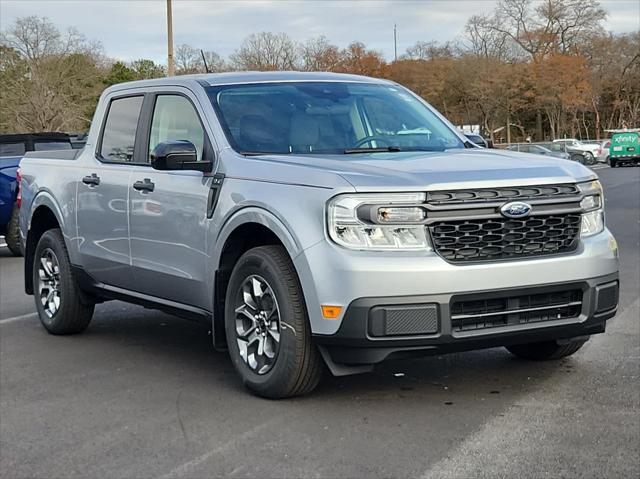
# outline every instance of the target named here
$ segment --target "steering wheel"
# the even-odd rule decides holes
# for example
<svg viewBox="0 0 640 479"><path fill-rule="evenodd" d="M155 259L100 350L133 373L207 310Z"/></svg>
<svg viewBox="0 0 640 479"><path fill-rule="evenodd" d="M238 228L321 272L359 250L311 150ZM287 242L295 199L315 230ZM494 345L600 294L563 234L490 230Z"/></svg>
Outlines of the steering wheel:
<svg viewBox="0 0 640 479"><path fill-rule="evenodd" d="M392 146L391 144L391 140L387 138L379 136L367 136L355 142L353 149L358 148L364 145L365 144L370 143L374 141L377 142L381 142L385 144L387 146Z"/></svg>

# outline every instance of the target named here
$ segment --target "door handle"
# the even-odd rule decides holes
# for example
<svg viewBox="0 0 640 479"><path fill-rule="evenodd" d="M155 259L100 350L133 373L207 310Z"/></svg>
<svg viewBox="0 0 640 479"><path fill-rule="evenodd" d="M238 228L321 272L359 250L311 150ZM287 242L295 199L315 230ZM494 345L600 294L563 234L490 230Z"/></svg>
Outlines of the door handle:
<svg viewBox="0 0 640 479"><path fill-rule="evenodd" d="M87 185L92 186L94 187L99 185L100 184L100 180L99 176L95 173L93 173L89 176L87 176L83 177L82 182Z"/></svg>
<svg viewBox="0 0 640 479"><path fill-rule="evenodd" d="M133 188L138 191L145 192L153 192L154 190L155 185L150 179L146 178L142 181L137 181L133 184Z"/></svg>

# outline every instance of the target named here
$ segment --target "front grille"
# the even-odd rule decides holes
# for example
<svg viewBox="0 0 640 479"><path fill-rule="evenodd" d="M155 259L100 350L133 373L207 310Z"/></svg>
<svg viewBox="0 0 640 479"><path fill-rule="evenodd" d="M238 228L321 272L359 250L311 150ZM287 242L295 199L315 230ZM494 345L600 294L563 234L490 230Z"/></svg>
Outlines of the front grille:
<svg viewBox="0 0 640 479"><path fill-rule="evenodd" d="M583 292L578 288L561 291L523 294L519 293L483 299L461 297L457 299L454 297L451 306L452 331L467 331L564 319L578 318L581 312Z"/></svg>
<svg viewBox="0 0 640 479"><path fill-rule="evenodd" d="M557 185L549 185L517 187L488 188L469 190L436 191L427 193L427 203L436 205L457 204L500 201L508 201L539 198L560 198L575 195L579 193L578 186L571 184L561 184Z"/></svg>
<svg viewBox="0 0 640 479"><path fill-rule="evenodd" d="M435 251L448 261L456 262L480 261L516 258L570 252L578 246L581 218L580 214L535 215L525 219L491 218L487 219L447 220L436 222L429 226Z"/></svg>

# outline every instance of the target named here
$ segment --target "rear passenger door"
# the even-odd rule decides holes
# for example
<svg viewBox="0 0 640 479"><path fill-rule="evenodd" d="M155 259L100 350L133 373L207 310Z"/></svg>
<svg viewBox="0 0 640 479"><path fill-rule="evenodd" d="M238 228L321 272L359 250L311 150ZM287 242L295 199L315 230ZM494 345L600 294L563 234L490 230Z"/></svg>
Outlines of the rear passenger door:
<svg viewBox="0 0 640 479"><path fill-rule="evenodd" d="M197 171L157 171L150 167L150 154L159 143L171 140L187 140L194 144L198 153L198 160L212 159L213 153L210 140L205 130L197 100L187 89L174 92L157 92L149 95L144 107L145 125L145 166L137 165L133 167L129 188L131 257L136 291L183 304L205 308L212 293L207 290L206 271L211 266L206 253L208 220L207 215L207 204L212 177ZM144 189L137 189L140 184L147 185Z"/></svg>
<svg viewBox="0 0 640 479"><path fill-rule="evenodd" d="M78 168L77 190L77 217L79 249L82 265L88 273L100 282L117 287L128 288L132 285L131 276L128 218L128 199L131 169L138 159L136 136L140 119L144 96L139 94L110 98L93 159Z"/></svg>

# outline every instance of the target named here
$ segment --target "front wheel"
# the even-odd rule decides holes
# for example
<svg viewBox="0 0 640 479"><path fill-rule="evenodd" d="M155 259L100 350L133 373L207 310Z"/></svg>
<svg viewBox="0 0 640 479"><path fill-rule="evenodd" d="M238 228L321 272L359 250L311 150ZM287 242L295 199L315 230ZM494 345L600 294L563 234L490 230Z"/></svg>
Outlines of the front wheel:
<svg viewBox="0 0 640 479"><path fill-rule="evenodd" d="M88 325L91 320L94 310L94 305L84 300L71 266L63 236L59 229L53 229L45 232L40 239L35 250L33 262L33 281L35 302L40 321L49 333L57 335L66 335L82 332Z"/></svg>
<svg viewBox="0 0 640 479"><path fill-rule="evenodd" d="M323 363L318 351L312 341L309 321L300 283L289 256L281 246L262 246L247 251L238 261L232 272L227 290L225 306L225 331L231 359L245 386L258 395L269 398L285 398L309 393L315 388L321 378Z"/></svg>
<svg viewBox="0 0 640 479"><path fill-rule="evenodd" d="M575 354L584 344L586 340L578 340L559 343L558 341L550 341L517 345L507 346L506 349L516 357L523 359L539 361L560 359Z"/></svg>
<svg viewBox="0 0 640 479"><path fill-rule="evenodd" d="M590 166L595 164L596 162L595 156L591 153L589 152L585 152L584 155L584 164Z"/></svg>
<svg viewBox="0 0 640 479"><path fill-rule="evenodd" d="M609 164L611 168L616 168L618 166L617 161L613 159L609 159Z"/></svg>
<svg viewBox="0 0 640 479"><path fill-rule="evenodd" d="M585 160L584 156L580 154L574 153L575 154L571 154L570 159L579 163L584 164Z"/></svg>

